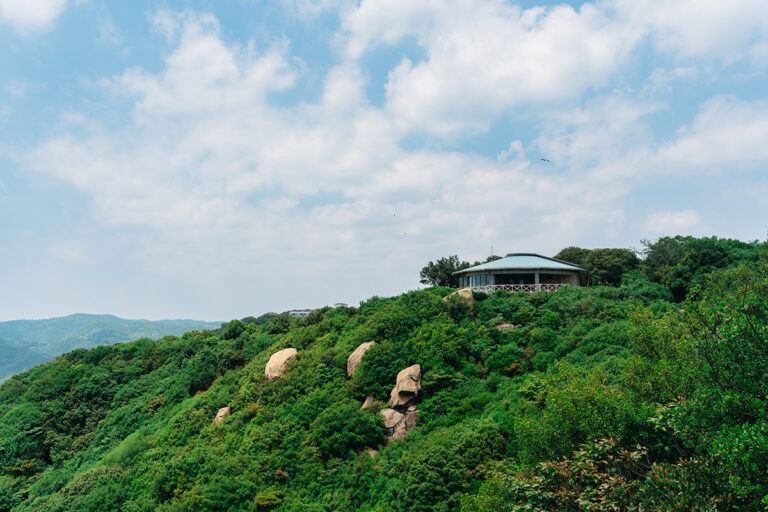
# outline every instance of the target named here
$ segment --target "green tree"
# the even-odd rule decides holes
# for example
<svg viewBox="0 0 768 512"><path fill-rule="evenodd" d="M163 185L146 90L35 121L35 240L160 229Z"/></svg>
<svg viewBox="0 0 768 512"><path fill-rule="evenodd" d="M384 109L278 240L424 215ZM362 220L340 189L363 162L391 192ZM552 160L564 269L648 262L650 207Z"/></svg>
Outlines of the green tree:
<svg viewBox="0 0 768 512"><path fill-rule="evenodd" d="M639 264L639 260L635 253L629 249L613 248L606 248L602 249L593 249L586 257L584 261L584 266L589 272L593 283L600 284L617 285L621 283L622 276L626 273L636 268Z"/></svg>
<svg viewBox="0 0 768 512"><path fill-rule="evenodd" d="M444 286L454 288L458 287L458 277L452 275L454 272L465 269L470 267L470 263L464 261L460 261L457 255L440 258L434 262L430 261L420 272L420 283L432 286Z"/></svg>
<svg viewBox="0 0 768 512"><path fill-rule="evenodd" d="M584 266L585 260L592 250L573 246L570 246L563 249L554 256L553 258L580 266Z"/></svg>
<svg viewBox="0 0 768 512"><path fill-rule="evenodd" d="M714 237L697 238L689 236L661 237L654 242L642 240L644 258L641 268L649 279L667 285L677 302L684 300L689 290L693 287L703 283L709 273L717 269L726 268L742 262L756 262L762 253L767 249L766 244L757 241L745 242L737 240Z"/></svg>
<svg viewBox="0 0 768 512"><path fill-rule="evenodd" d="M223 329L222 338L225 340L230 340L237 339L246 329L246 324L242 321L236 319L222 325Z"/></svg>

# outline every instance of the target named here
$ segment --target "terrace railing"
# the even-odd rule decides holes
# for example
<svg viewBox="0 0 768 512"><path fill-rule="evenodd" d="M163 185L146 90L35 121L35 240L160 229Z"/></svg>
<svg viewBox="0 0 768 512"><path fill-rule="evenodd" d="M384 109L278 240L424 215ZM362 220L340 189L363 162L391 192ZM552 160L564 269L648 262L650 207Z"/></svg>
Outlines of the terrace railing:
<svg viewBox="0 0 768 512"><path fill-rule="evenodd" d="M551 292L556 291L565 285L561 283L540 283L538 284L511 284L491 285L471 286L470 288L474 291L488 293L492 293L499 290L502 290L510 292L527 292L531 293L542 292Z"/></svg>

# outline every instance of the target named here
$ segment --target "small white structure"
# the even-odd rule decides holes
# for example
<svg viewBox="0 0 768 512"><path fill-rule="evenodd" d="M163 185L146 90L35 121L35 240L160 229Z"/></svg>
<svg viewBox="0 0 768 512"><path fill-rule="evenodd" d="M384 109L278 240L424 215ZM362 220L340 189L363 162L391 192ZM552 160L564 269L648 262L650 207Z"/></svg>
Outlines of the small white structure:
<svg viewBox="0 0 768 512"><path fill-rule="evenodd" d="M292 317L302 317L300 318L306 317L313 311L315 310L312 309L297 309L289 311L289 315Z"/></svg>

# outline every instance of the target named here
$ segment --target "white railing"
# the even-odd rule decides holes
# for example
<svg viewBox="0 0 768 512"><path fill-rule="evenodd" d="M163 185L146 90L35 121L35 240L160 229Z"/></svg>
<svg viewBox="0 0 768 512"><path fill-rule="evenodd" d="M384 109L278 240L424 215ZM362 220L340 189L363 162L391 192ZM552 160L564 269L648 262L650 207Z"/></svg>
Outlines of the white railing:
<svg viewBox="0 0 768 512"><path fill-rule="evenodd" d="M556 291L565 284L559 283L546 284L540 283L538 284L512 284L490 285L471 286L470 288L474 291L488 293L492 293L499 290L502 290L510 292L521 292L521 291L533 293L538 292L551 292Z"/></svg>

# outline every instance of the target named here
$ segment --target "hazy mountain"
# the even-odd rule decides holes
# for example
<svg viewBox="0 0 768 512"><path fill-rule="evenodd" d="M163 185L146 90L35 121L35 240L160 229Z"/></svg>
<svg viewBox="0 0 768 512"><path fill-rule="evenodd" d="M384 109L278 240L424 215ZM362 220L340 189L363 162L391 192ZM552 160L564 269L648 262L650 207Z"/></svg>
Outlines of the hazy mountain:
<svg viewBox="0 0 768 512"><path fill-rule="evenodd" d="M168 335L178 335L191 330L214 329L220 327L221 322L208 322L192 320L161 320L157 321L125 319L110 315L74 314L69 316L40 320L20 320L0 322L0 380L49 360L76 348L85 348L127 341L145 337L156 339Z"/></svg>

